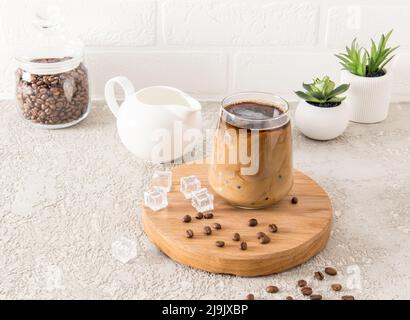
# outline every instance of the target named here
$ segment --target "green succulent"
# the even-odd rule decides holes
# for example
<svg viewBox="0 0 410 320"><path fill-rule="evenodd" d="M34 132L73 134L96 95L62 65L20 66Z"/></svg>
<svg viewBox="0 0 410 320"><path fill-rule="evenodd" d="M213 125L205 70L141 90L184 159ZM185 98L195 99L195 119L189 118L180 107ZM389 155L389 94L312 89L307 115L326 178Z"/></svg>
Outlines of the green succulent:
<svg viewBox="0 0 410 320"><path fill-rule="evenodd" d="M307 102L318 106L325 107L330 107L339 105L345 98L340 96L339 95L345 92L349 89L350 85L348 84L343 84L335 88L335 84L327 75L322 79L318 78L314 79L313 83L307 84L303 83L303 87L307 92L297 91L296 90L295 94Z"/></svg>
<svg viewBox="0 0 410 320"><path fill-rule="evenodd" d="M371 47L370 51L362 47L360 47L355 38L350 47L346 47L346 52L344 53L336 54L336 57L340 59L340 63L344 69L356 75L366 77L375 77L384 75L385 71L382 69L395 57L392 54L399 46L392 48L386 48L387 43L393 31L392 29L387 35L382 34L382 35L377 46L373 39L371 39Z"/></svg>

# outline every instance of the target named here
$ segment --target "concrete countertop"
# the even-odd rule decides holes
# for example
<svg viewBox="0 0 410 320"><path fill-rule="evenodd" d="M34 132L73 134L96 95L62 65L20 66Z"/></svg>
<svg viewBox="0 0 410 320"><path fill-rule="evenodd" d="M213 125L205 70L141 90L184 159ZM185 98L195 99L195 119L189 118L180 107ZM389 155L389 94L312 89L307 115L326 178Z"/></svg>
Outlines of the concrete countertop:
<svg viewBox="0 0 410 320"><path fill-rule="evenodd" d="M156 166L150 165L136 159L123 147L117 135L114 117L102 103L96 103L87 119L75 127L56 131L34 129L19 118L13 102L1 102L2 116L0 120L0 188L0 299L26 298L127 299L242 299L251 292L259 299L282 299L288 295L302 298L295 285L297 280L305 278L316 291L328 299L336 299L345 294L352 294L358 299L410 299L410 184L410 105L392 105L388 119L382 123L370 125L351 124L344 135L333 141L321 142L309 140L294 129L294 152L295 166L319 182L330 195L334 206L334 221L331 239L324 251L303 265L278 275L254 278L244 278L206 273L177 264L158 251L145 236L140 223L140 209L142 192ZM125 239L135 243L136 257L126 264L118 261L112 251L113 245ZM210 128L215 123L218 107L217 103L206 103L204 107L204 128ZM321 282L313 279L313 271L322 270L326 266L335 266L340 274L333 278L327 277ZM337 294L329 290L330 283L339 282L346 288ZM281 288L278 294L266 294L265 287L272 284Z"/></svg>

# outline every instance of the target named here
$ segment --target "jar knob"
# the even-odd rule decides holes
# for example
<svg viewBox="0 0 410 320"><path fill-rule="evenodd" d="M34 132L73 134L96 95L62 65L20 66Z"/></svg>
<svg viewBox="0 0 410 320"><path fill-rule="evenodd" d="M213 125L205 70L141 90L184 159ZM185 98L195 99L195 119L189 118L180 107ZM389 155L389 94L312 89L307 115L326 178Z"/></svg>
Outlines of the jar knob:
<svg viewBox="0 0 410 320"><path fill-rule="evenodd" d="M61 11L59 7L55 6L48 6L42 8L38 10L35 16L34 24L38 27L43 28L41 29L46 29L55 27L59 25L59 23L61 15Z"/></svg>

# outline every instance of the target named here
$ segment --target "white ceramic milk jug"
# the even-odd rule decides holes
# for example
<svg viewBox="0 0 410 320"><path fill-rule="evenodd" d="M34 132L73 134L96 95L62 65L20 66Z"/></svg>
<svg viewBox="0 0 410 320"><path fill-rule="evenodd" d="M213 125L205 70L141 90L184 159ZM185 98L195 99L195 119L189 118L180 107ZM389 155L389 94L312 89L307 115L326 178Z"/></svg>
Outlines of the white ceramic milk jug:
<svg viewBox="0 0 410 320"><path fill-rule="evenodd" d="M193 150L198 142L202 141L201 136L201 106L199 102L183 92L175 88L164 86L147 87L136 92L131 82L126 77L121 76L110 79L105 85L105 98L109 107L117 119L117 129L121 140L128 150L140 158L154 163L167 162L179 158ZM114 85L119 84L125 92L125 98L120 107L115 96Z"/></svg>

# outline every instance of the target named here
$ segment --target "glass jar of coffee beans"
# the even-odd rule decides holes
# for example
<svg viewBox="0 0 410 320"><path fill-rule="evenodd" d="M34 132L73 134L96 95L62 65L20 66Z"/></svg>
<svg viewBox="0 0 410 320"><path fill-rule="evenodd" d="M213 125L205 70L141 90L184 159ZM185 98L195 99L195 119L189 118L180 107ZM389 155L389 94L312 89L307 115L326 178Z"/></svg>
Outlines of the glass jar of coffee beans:
<svg viewBox="0 0 410 320"><path fill-rule="evenodd" d="M47 11L37 14L35 23L37 34L29 40L30 44L23 44L15 58L17 65L16 74L16 100L19 111L24 118L39 127L54 129L71 126L81 121L88 115L90 103L89 81L87 69L84 64L83 45L79 40L67 39L66 34L61 31L55 15Z"/></svg>

